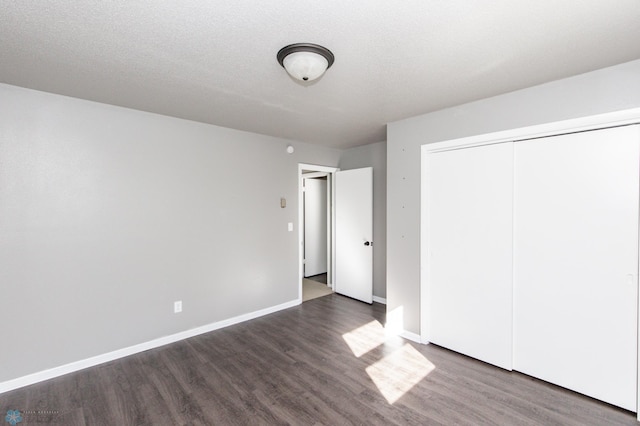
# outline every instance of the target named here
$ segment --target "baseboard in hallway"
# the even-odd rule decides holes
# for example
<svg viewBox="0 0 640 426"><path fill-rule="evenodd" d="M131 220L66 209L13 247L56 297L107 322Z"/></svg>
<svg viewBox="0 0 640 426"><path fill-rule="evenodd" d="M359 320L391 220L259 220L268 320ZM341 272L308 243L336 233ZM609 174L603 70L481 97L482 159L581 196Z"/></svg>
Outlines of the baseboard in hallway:
<svg viewBox="0 0 640 426"><path fill-rule="evenodd" d="M318 282L326 284L328 283L328 281L327 277L328 277L327 273L322 273L324 274L321 274L305 277L307 279Z"/></svg>

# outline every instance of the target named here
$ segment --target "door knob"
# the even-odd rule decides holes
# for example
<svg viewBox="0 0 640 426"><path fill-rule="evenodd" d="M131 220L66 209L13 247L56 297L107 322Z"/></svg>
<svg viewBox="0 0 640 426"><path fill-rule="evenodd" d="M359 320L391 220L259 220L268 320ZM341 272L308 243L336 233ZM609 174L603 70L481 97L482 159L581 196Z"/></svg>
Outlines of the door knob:
<svg viewBox="0 0 640 426"><path fill-rule="evenodd" d="M372 242L366 241L364 243L365 246L369 246L373 244Z"/></svg>

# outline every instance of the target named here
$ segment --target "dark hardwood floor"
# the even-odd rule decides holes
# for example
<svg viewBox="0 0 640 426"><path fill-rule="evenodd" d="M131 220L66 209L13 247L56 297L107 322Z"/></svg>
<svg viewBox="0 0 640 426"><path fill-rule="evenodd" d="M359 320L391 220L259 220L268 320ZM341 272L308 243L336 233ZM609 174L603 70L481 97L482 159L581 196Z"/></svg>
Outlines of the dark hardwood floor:
<svg viewBox="0 0 640 426"><path fill-rule="evenodd" d="M311 425L454 425L637 425L634 414L515 372L508 372L436 346L414 344L398 337L385 338L383 328L385 306L377 304L368 305L333 294L271 315L0 395L0 407L3 418L7 410L20 410L24 420L19 424L110 425L230 425L275 424Z"/></svg>

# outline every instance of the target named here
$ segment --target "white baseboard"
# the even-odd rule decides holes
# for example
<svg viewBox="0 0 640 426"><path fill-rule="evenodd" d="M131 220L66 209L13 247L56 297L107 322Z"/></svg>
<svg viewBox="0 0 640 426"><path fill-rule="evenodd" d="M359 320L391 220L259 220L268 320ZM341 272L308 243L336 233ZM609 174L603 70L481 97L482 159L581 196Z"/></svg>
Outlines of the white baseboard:
<svg viewBox="0 0 640 426"><path fill-rule="evenodd" d="M386 305L386 298L382 298L374 295L373 297L373 301L377 303L384 304Z"/></svg>
<svg viewBox="0 0 640 426"><path fill-rule="evenodd" d="M417 343L422 343L422 340L420 335L418 334L406 331L403 330L403 331L399 333L399 336Z"/></svg>
<svg viewBox="0 0 640 426"><path fill-rule="evenodd" d="M295 306L301 303L300 298L286 303L285 303L213 323L149 341L82 360L38 372L0 383L0 394L6 392L91 367L162 346L192 337L253 319Z"/></svg>

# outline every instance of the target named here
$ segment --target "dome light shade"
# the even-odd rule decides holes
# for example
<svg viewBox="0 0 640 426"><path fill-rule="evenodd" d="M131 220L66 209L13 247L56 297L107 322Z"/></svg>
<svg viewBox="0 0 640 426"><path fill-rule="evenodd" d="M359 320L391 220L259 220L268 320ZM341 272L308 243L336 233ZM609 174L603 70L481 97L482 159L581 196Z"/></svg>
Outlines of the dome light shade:
<svg viewBox="0 0 640 426"><path fill-rule="evenodd" d="M311 81L316 79L322 75L326 70L328 66L328 61L322 56L314 53L301 51L292 53L285 57L283 61L283 66L292 77L302 81Z"/></svg>
<svg viewBox="0 0 640 426"><path fill-rule="evenodd" d="M301 81L312 81L320 77L334 63L334 55L327 49L321 46L307 43L300 43L287 46L281 49L277 55L278 62L283 66L291 77Z"/></svg>

